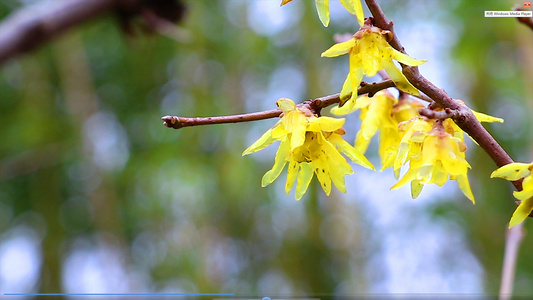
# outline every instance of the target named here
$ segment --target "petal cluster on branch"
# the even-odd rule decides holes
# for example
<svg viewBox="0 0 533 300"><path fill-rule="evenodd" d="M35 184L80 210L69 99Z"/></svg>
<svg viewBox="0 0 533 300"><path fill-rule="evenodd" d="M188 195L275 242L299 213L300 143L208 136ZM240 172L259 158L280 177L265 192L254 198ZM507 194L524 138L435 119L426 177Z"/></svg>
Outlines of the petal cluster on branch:
<svg viewBox="0 0 533 300"><path fill-rule="evenodd" d="M276 155L274 165L262 178L262 187L267 186L277 179L288 163L287 181L285 189L288 194L296 182L295 199L300 200L306 191L315 173L325 193L329 195L331 191L331 181L341 192L346 192L344 176L354 173L352 169L340 152L362 166L374 170L372 164L360 153L340 136L344 133L342 126L346 120L327 117L319 117L305 107L297 107L292 100L284 98L277 101L278 106L283 112L280 120L242 153L246 155L260 150L277 141L281 141Z"/></svg>
<svg viewBox="0 0 533 300"><path fill-rule="evenodd" d="M522 186L522 190L513 192L514 196L521 201L519 205L513 214L509 223L509 228L510 228L524 221L533 211L533 162L529 164L523 163L513 163L503 166L496 170L491 174L491 178L497 177L512 181L516 181L523 178Z"/></svg>
<svg viewBox="0 0 533 300"><path fill-rule="evenodd" d="M440 120L429 120L423 117L419 117L409 121L405 126L405 131L399 148L403 148L398 153L393 166L396 168L408 160L410 161L409 169L405 174L391 189L396 189L410 182L412 195L415 199L420 193L424 184L429 184L434 183L442 187L448 180L456 180L463 194L474 203L475 200L471 190L467 175L468 168L471 168L465 158L466 145L460 137L456 137L457 133L451 125L447 126L443 123L450 122L454 122L449 119L444 121Z"/></svg>
<svg viewBox="0 0 533 300"><path fill-rule="evenodd" d="M466 197L474 203L474 196L471 190L467 175L470 166L465 158L466 146L464 142L464 133L451 119L439 120L429 119L420 115L419 110L424 107L422 103L404 94L398 100L387 91L379 91L372 97L365 95L358 97L353 97L342 107L334 107L331 112L338 115L345 115L360 109L361 127L356 137L355 144L355 149L364 154L368 147L370 140L379 132L379 153L382 165L382 170L392 167L398 179L402 165L409 163L409 169L399 181L390 189L397 189L407 183L411 184L412 195L415 199L420 193L424 184L434 183L441 187L448 179L457 181L459 187ZM479 121L488 122L504 122L500 119L480 113L474 112ZM442 109L434 108L435 112ZM460 100L455 100L461 103L465 103Z"/></svg>
<svg viewBox="0 0 533 300"><path fill-rule="evenodd" d="M282 110L281 119L242 154L246 155L260 150L277 141L281 141L273 167L262 177L262 186L268 185L277 179L288 163L288 169L285 189L288 194L296 182L295 199L301 199L315 174L327 196L331 191L331 181L341 191L346 192L344 176L354 172L341 153L364 167L375 169L364 156L373 137L379 132L379 153L383 170L392 167L396 178L400 177L401 168L409 162L409 168L391 189L396 189L410 182L413 199L417 197L425 184L436 184L442 187L448 180L455 180L464 195L474 203L474 198L467 175L470 166L465 157L466 146L463 132L453 120L461 116L461 110L440 107L436 103L426 106L408 95L419 95L419 91L412 85L396 65L395 61L403 65L417 66L425 62L411 57L393 48L389 43L393 37L392 32L373 26L373 18L364 19L361 0L339 0L349 12L356 15L361 28L348 40L334 45L322 53L321 57L334 57L349 54L349 71L340 93L339 104L331 112L337 115L346 115L360 109L361 126L353 147L342 139L344 119L317 116L307 105L296 106L290 99L279 99L277 105ZM514 180L524 177L524 190L514 194L522 202L512 219L511 224L522 221L533 209L533 185L532 164L512 164L494 171L493 176ZM379 91L371 97L367 95L357 96L364 75L372 77L383 69L401 92L398 100L387 91ZM326 27L329 23L329 0L315 0L316 8L320 19ZM473 111L474 116L481 122L504 122L500 119ZM463 101L455 99L460 106L466 106ZM282 6L293 0L282 0Z"/></svg>
<svg viewBox="0 0 533 300"><path fill-rule="evenodd" d="M392 37L392 33L374 26L371 23L371 19L367 19L365 24L350 40L336 44L321 54L322 57L335 57L349 53L349 73L343 85L341 92L341 101L340 106L344 105L351 94L351 98L357 97L357 89L361 82L364 75L369 76L374 76L380 70L385 70L398 88L407 93L417 95L419 94L418 90L408 81L400 70L394 64L393 59L406 65L413 66L417 66L425 62L425 60L417 60L402 53L391 47L388 42Z"/></svg>

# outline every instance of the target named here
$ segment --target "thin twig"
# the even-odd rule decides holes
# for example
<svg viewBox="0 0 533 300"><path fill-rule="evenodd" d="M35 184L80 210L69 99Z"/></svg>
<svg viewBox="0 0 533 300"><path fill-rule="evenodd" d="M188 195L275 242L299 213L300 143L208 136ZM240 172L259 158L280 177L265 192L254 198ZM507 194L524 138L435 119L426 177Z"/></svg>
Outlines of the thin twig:
<svg viewBox="0 0 533 300"><path fill-rule="evenodd" d="M411 83L418 89L424 93L442 107L458 111L458 117L453 119L456 124L479 144L492 159L498 167L514 162L499 144L486 130L475 117L470 109L466 106L455 101L443 90L439 88L420 74L418 67L413 67L402 65L404 74ZM407 54L404 48L401 44L396 34L394 34L393 22L388 20L383 11L376 0L365 0L367 5L373 16L375 25L380 28L391 31L394 35L389 43L392 47L401 52ZM516 189L520 191L522 188L521 180L512 182Z"/></svg>
<svg viewBox="0 0 533 300"><path fill-rule="evenodd" d="M499 300L506 300L511 299L513 288L514 277L518 251L520 247L522 241L525 234L523 227L524 221L511 228L507 229L507 233L506 237L504 257L502 271L502 279L500 287Z"/></svg>
<svg viewBox="0 0 533 300"><path fill-rule="evenodd" d="M164 125L170 128L179 129L185 127L204 125L223 124L255 121L260 120L273 118L277 117L281 114L281 110L277 109L272 110L252 113L236 115L221 116L205 117L189 117L169 116L165 116L161 118L164 122Z"/></svg>
<svg viewBox="0 0 533 300"><path fill-rule="evenodd" d="M235 115L222 116L204 117L191 117L165 116L161 118L164 125L170 128L179 129L184 127L204 125L223 124L256 121L278 117L283 112L278 109L273 110ZM322 108L332 105L340 101L340 93L335 94L308 100L302 103L298 104L298 106L305 106L313 111L318 111ZM391 79L375 83L362 83L358 90L358 95L367 94L372 95L381 90L395 86Z"/></svg>

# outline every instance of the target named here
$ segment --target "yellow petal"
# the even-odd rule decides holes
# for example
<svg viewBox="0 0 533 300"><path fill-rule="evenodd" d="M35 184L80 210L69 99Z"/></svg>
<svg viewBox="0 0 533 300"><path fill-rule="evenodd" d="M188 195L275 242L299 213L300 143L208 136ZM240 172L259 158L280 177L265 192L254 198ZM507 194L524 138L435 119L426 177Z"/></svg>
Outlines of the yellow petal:
<svg viewBox="0 0 533 300"><path fill-rule="evenodd" d="M416 199L419 195L424 185L424 184L417 180L413 180L412 182L411 180L411 194L413 199Z"/></svg>
<svg viewBox="0 0 533 300"><path fill-rule="evenodd" d="M329 141L324 141L323 147L324 152L325 150L329 173L331 179L335 185L341 192L346 193L346 188L344 179L345 175L353 174L353 171L351 167L346 161L346 160Z"/></svg>
<svg viewBox="0 0 533 300"><path fill-rule="evenodd" d="M522 181L523 190L533 190L533 174L531 174L525 177L523 183Z"/></svg>
<svg viewBox="0 0 533 300"><path fill-rule="evenodd" d="M282 6L294 0L282 0L280 7L281 6Z"/></svg>
<svg viewBox="0 0 533 300"><path fill-rule="evenodd" d="M344 167L340 168L330 167L330 174L332 182L334 183L338 190L339 190L344 193L346 193L347 192L345 184L345 175L348 175L353 173L349 164L344 161L344 164L346 168L350 169L348 170L350 171L346 172L347 171Z"/></svg>
<svg viewBox="0 0 533 300"><path fill-rule="evenodd" d="M363 131L361 129L357 134L356 136L355 145L354 147L357 152L362 153L364 154L366 151L369 145L371 138L366 137Z"/></svg>
<svg viewBox="0 0 533 300"><path fill-rule="evenodd" d="M517 191L513 192L514 197L518 199L523 201L528 199L532 197L533 197L533 190L524 190L520 191Z"/></svg>
<svg viewBox="0 0 533 300"><path fill-rule="evenodd" d="M340 93L340 99L339 103L338 108L344 107L345 103L349 103L349 107L342 109L335 109L335 114L340 115L348 114L352 112L358 108L354 106L357 104L358 93L357 88L353 89L352 86L352 74L354 73L349 73L344 82L342 89ZM363 75L362 71L358 69L354 72L357 78L359 78L358 85L362 79Z"/></svg>
<svg viewBox="0 0 533 300"><path fill-rule="evenodd" d="M306 131L322 132L320 131L331 132L338 130L344 125L346 119L342 118L335 118L324 116L322 117L314 118L308 126Z"/></svg>
<svg viewBox="0 0 533 300"><path fill-rule="evenodd" d="M435 171L435 165L431 164L424 164L426 165L421 165L417 173L416 178L418 180L422 182L423 183L431 183L430 180L432 178L433 174Z"/></svg>
<svg viewBox="0 0 533 300"><path fill-rule="evenodd" d="M417 169L411 166L404 176L395 184L389 189L393 190L397 189L400 187L413 180L416 180L416 177Z"/></svg>
<svg viewBox="0 0 533 300"><path fill-rule="evenodd" d="M285 189L285 190L288 195L293 186L296 178L298 174L299 167L299 163L293 160L289 162L289 164L287 173L287 177Z"/></svg>
<svg viewBox="0 0 533 300"><path fill-rule="evenodd" d="M392 58L393 58L402 63L406 65L413 66L417 66L421 64L426 62L426 60L419 60L412 58L409 56L396 50L397 49L392 49Z"/></svg>
<svg viewBox="0 0 533 300"><path fill-rule="evenodd" d="M519 163L512 163L503 166L491 173L490 177L492 178L496 177L505 179L510 181L514 181L524 177L531 173L530 168L533 168L533 164Z"/></svg>
<svg viewBox="0 0 533 300"><path fill-rule="evenodd" d="M382 167L379 171L383 171L388 168L394 166L394 162L397 154L397 147L394 146L383 149L382 149L381 145L385 145L381 138L381 135L380 137L380 155L381 159Z"/></svg>
<svg viewBox="0 0 533 300"><path fill-rule="evenodd" d="M285 129L284 126L281 125L281 120L272 128L271 129L271 135L273 139L280 140L284 140L290 132Z"/></svg>
<svg viewBox="0 0 533 300"><path fill-rule="evenodd" d="M280 146L276 154L275 161L273 166L271 170L264 174L261 185L264 187L272 183L280 174L285 166L288 157L290 153L290 146L287 141L283 141Z"/></svg>
<svg viewBox="0 0 533 300"><path fill-rule="evenodd" d="M329 0L315 0L316 2L316 7L319 17L320 20L325 27L328 27L330 19L329 16Z"/></svg>
<svg viewBox="0 0 533 300"><path fill-rule="evenodd" d="M341 105L331 108L330 112L335 115L345 115L349 114L353 112L357 109L356 106L356 97L351 97L348 101L347 100L341 108ZM346 80L346 82L350 82L350 80Z"/></svg>
<svg viewBox="0 0 533 300"><path fill-rule="evenodd" d="M361 51L357 53L354 51L350 56L351 64L350 68L353 68L354 66L358 66L362 68L365 75L370 76L374 76L378 70L382 69L383 60L379 59L381 49L377 47L379 47L379 41L377 40L384 38L379 35L375 34L367 34L357 41L359 42ZM353 66L351 65L353 60Z"/></svg>
<svg viewBox="0 0 533 300"><path fill-rule="evenodd" d="M303 162L304 163L300 163L300 170L297 177L297 183L295 195L296 200L300 200L306 192L313 177L313 167L311 163Z"/></svg>
<svg viewBox="0 0 533 300"><path fill-rule="evenodd" d="M473 113L476 118L481 122L495 122L504 123L504 120L500 118L495 117L485 114L477 112L472 110Z"/></svg>
<svg viewBox="0 0 533 300"><path fill-rule="evenodd" d="M384 68L395 84L399 89L407 93L414 95L419 95L419 91L408 81L400 70L398 70L396 66L391 62L390 63L385 65Z"/></svg>
<svg viewBox="0 0 533 300"><path fill-rule="evenodd" d="M353 39L351 39L347 41L335 44L321 54L321 57L336 57L342 55L347 54L350 50L355 44L355 39L351 38Z"/></svg>
<svg viewBox="0 0 533 300"><path fill-rule="evenodd" d="M440 162L436 162L435 165L436 166L435 170L432 175L431 182L441 187L447 182L449 173L446 172L443 168Z"/></svg>
<svg viewBox="0 0 533 300"><path fill-rule="evenodd" d="M399 144L396 158L394 164L394 170L399 170L403 164L405 164L407 160L419 154L421 150L421 142L423 142L432 127L432 122L425 121L424 119L417 117L410 120L399 124L398 126L403 135Z"/></svg>
<svg viewBox="0 0 533 300"><path fill-rule="evenodd" d="M272 129L269 129L257 140L245 150L242 154L242 156L243 156L259 151L263 149L271 144L277 140L272 137Z"/></svg>
<svg viewBox="0 0 533 300"><path fill-rule="evenodd" d="M280 98L276 103L277 106L285 113L296 110L296 106L294 102L290 99L286 98Z"/></svg>
<svg viewBox="0 0 533 300"><path fill-rule="evenodd" d="M315 174L317 175L317 179L318 179L325 193L329 196L331 191L331 179L329 171L329 167L327 163L326 162L326 157L322 157L319 159L314 159L312 162Z"/></svg>
<svg viewBox="0 0 533 300"><path fill-rule="evenodd" d="M396 157L393 166L395 170L399 170L406 162L408 158L409 150L409 143L405 142L402 140L399 145L398 148Z"/></svg>
<svg viewBox="0 0 533 300"><path fill-rule="evenodd" d="M351 13L357 16L358 22L360 26L363 26L364 22L364 17L363 8L361 3L360 0L340 0L340 1L347 10Z"/></svg>
<svg viewBox="0 0 533 300"><path fill-rule="evenodd" d="M518 224L522 222L530 215L533 210L533 197L530 198L523 201L522 201L513 214L509 223L509 228L511 228Z"/></svg>
<svg viewBox="0 0 533 300"><path fill-rule="evenodd" d="M288 114L282 118L284 122L286 117L290 125L286 125L286 129L292 133L290 136L290 146L292 150L304 144L305 139L307 124L307 119L304 114L297 111L292 112Z"/></svg>
<svg viewBox="0 0 533 300"><path fill-rule="evenodd" d="M358 97L355 102L356 109L362 109L367 107L372 103L374 98L368 97L367 95L363 95L359 97Z"/></svg>
<svg viewBox="0 0 533 300"><path fill-rule="evenodd" d="M348 74L343 85L342 89L340 93L340 99L338 107L343 107L346 102L351 102L354 106L357 98L357 93L353 93L353 89L352 88L350 75ZM347 114L350 112L344 113L344 109L341 113L338 114Z"/></svg>
<svg viewBox="0 0 533 300"><path fill-rule="evenodd" d="M400 138L397 128L397 125L393 127L388 127L380 129L379 142L379 153L381 160L382 166L382 170L385 168L392 167L396 153L397 148L395 147L399 144Z"/></svg>
<svg viewBox="0 0 533 300"><path fill-rule="evenodd" d="M359 97L357 101L357 106L361 105L361 106L365 105L368 108L361 108L362 110L360 117L362 121L360 129L356 137L355 147L359 152L364 153L366 152L368 145L372 137L376 134L378 130L383 131L388 127L392 127L393 132L397 132L397 124L395 124L391 117L394 99L387 96L387 94L380 92L370 99L369 97ZM368 104L363 103L365 99L368 100Z"/></svg>
<svg viewBox="0 0 533 300"><path fill-rule="evenodd" d="M459 187L465 196L472 201L473 204L475 204L475 199L473 194L471 190L467 175L466 174L456 175L456 180L459 186Z"/></svg>
<svg viewBox="0 0 533 300"><path fill-rule="evenodd" d="M358 164L364 167L375 171L374 167L363 154L355 150L356 149L343 139L340 135L336 134L332 134L328 139L332 144L353 161Z"/></svg>
<svg viewBox="0 0 533 300"><path fill-rule="evenodd" d="M516 198L523 201L533 197L533 175L530 175L525 177L522 183L523 190L521 191L515 191L513 194Z"/></svg>
<svg viewBox="0 0 533 300"><path fill-rule="evenodd" d="M357 90L359 87L364 74L364 71L361 65L360 66L360 61L352 54L350 54L350 58L349 62L350 68L349 73L349 77L351 81L352 90L352 94L357 94Z"/></svg>

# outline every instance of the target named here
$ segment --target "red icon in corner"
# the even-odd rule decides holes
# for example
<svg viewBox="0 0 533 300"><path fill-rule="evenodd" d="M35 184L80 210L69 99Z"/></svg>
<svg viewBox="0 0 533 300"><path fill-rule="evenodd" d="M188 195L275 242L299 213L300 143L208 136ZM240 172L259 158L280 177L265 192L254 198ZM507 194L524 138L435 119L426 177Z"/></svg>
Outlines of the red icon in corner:
<svg viewBox="0 0 533 300"><path fill-rule="evenodd" d="M532 6L532 2L530 1L525 1L524 3L523 1L523 6L526 7L531 7Z"/></svg>

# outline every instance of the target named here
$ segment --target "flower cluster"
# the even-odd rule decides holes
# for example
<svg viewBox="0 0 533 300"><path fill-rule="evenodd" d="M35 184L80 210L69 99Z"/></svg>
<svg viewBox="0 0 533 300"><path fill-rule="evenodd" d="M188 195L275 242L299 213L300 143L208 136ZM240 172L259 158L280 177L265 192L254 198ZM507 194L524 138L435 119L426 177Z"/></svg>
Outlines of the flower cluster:
<svg viewBox="0 0 533 300"><path fill-rule="evenodd" d="M297 107L291 99L281 99L276 102L283 113L281 119L270 129L242 153L246 155L258 151L277 141L281 142L276 155L274 165L262 178L262 187L266 186L273 182L281 173L288 162L288 171L285 189L288 194L296 182L295 199L300 200L306 191L315 173L325 193L329 195L331 191L331 181L341 192L346 192L344 176L353 173L352 168L340 153L342 153L358 164L370 169L375 169L370 162L352 146L340 137L345 131L341 128L346 120L327 117L319 117L305 107Z"/></svg>
<svg viewBox="0 0 533 300"><path fill-rule="evenodd" d="M451 119L439 120L433 120L419 115L419 109L425 106L419 101L408 97L404 94L399 100L395 98L387 91L380 91L372 97L365 95L356 98L352 97L343 107L335 107L331 110L333 114L342 115L348 114L360 109L361 128L356 137L355 149L364 154L373 136L379 131L379 154L381 158L382 170L392 167L397 178L399 176L401 167L409 162L409 169L404 175L391 189L397 189L410 181L413 199L417 197L420 193L424 184L434 183L441 187L448 179L457 181L461 190L467 198L474 202L474 198L467 176L467 172L470 167L465 158L466 147L463 132ZM503 122L503 120L480 113L473 112L480 122ZM455 100L462 104L461 100Z"/></svg>
<svg viewBox="0 0 533 300"><path fill-rule="evenodd" d="M463 131L435 104L426 106L408 95L419 95L419 91L408 80L394 62L409 66L417 66L425 62L411 57L393 48L389 43L393 37L392 32L373 26L373 18L368 18L363 22L363 13L360 0L340 0L348 11L356 15L362 27L348 40L334 45L322 53L321 57L334 57L349 54L349 71L340 93L339 105L330 111L337 115L346 115L360 109L361 126L353 147L342 139L344 119L320 117L304 105L296 106L290 99L281 99L276 103L283 112L280 120L258 140L244 151L244 155L260 150L276 141L280 141L273 168L263 176L262 185L266 186L274 181L288 164L286 192L290 192L296 180L296 198L300 199L306 191L315 173L326 195L331 193L331 181L341 191L346 192L344 176L354 172L342 154L364 167L375 169L364 156L372 138L379 132L379 153L383 169L392 168L398 181L390 189L396 189L410 182L413 199L417 197L425 184L435 184L442 187L448 180L455 180L463 193L471 202L475 201L466 172L471 168L465 157L466 146ZM498 170L492 175L514 179L525 176L523 191L514 193L516 197L523 200L516 214L518 219L531 212L533 205L533 178L530 165L511 165ZM376 92L373 96L365 95L358 97L358 90L364 76L375 76L381 69L385 71L400 91L399 100L387 91ZM315 0L320 19L326 27L329 23L329 0ZM474 116L481 122L503 122L503 120L473 111ZM400 179L401 167L408 164L409 168ZM467 108L461 100L455 100L460 107ZM282 6L293 0L282 0ZM420 114L422 109L431 113ZM519 171L513 170L520 166Z"/></svg>
<svg viewBox="0 0 533 300"><path fill-rule="evenodd" d="M363 8L360 0L340 0L341 4L352 14L356 15L359 24L362 26L364 21L364 17ZM320 20L325 27L329 26L330 19L329 12L329 0L315 0L316 8ZM282 0L281 5L282 6L294 0Z"/></svg>
<svg viewBox="0 0 533 300"><path fill-rule="evenodd" d="M512 181L516 181L523 178L521 191L515 191L514 196L521 201L519 205L513 214L509 223L509 228L510 228L524 221L533 211L533 162L529 164L523 163L513 163L505 165L496 170L491 174L491 178L497 177Z"/></svg>
<svg viewBox="0 0 533 300"><path fill-rule="evenodd" d="M450 118L444 121L438 120L428 120L422 117L418 117L407 122L403 138L400 146L404 146L398 152L394 165L395 168L399 168L406 160L410 160L410 165L409 169L406 173L391 189L395 189L400 187L409 182L411 183L411 190L413 198L417 197L421 191L424 184L429 184L434 183L442 187L449 177L450 180L456 180L463 194L473 202L475 202L467 176L467 172L470 167L465 158L466 145L462 139L455 136L462 133L454 130ZM446 127L444 123L448 123Z"/></svg>
<svg viewBox="0 0 533 300"><path fill-rule="evenodd" d="M357 89L361 82L364 75L369 76L374 76L380 70L385 70L398 88L407 93L417 95L419 94L418 90L408 81L400 70L394 64L393 59L406 65L413 66L417 66L425 62L425 60L416 60L398 51L390 46L388 42L392 37L392 32L381 29L372 25L369 18L365 24L350 40L336 44L321 54L322 57L335 57L349 53L349 73L345 81L341 91L341 101L340 106L344 105L350 95L350 101L354 101L357 96Z"/></svg>

